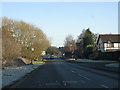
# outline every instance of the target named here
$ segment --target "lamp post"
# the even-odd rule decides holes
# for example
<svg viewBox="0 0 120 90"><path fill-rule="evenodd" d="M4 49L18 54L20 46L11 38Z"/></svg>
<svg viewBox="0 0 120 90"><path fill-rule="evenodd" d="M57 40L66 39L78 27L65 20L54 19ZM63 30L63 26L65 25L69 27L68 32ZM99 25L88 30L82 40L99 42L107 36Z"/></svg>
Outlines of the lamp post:
<svg viewBox="0 0 120 90"><path fill-rule="evenodd" d="M72 59L74 56L74 48L73 43L70 43L70 51L72 55Z"/></svg>
<svg viewBox="0 0 120 90"><path fill-rule="evenodd" d="M70 45L70 51L71 53L72 46L72 42Z"/></svg>
<svg viewBox="0 0 120 90"><path fill-rule="evenodd" d="M74 51L72 51L72 59L74 55Z"/></svg>
<svg viewBox="0 0 120 90"><path fill-rule="evenodd" d="M30 46L33 44L31 43L33 38L36 38L35 34L31 39L30 44ZM35 49L33 48L31 48L32 54L32 56ZM31 59L31 64L33 64L32 57Z"/></svg>
<svg viewBox="0 0 120 90"><path fill-rule="evenodd" d="M71 42L70 45L70 51L72 55L72 46L73 46ZM72 57L73 59L73 54Z"/></svg>

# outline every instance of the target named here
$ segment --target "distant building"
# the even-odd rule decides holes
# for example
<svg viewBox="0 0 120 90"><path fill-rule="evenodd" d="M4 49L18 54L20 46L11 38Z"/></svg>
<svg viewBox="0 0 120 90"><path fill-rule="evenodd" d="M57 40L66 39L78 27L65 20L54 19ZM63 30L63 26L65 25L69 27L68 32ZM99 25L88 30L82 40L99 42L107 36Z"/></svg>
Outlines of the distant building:
<svg viewBox="0 0 120 90"><path fill-rule="evenodd" d="M60 55L61 53L61 56L64 56L65 51L64 53L64 47L59 47L58 49Z"/></svg>
<svg viewBox="0 0 120 90"><path fill-rule="evenodd" d="M97 42L97 46L99 51L103 52L116 51L120 51L120 34L100 34L98 37Z"/></svg>
<svg viewBox="0 0 120 90"><path fill-rule="evenodd" d="M41 55L44 55L42 56L46 55L46 52L45 51L42 51Z"/></svg>

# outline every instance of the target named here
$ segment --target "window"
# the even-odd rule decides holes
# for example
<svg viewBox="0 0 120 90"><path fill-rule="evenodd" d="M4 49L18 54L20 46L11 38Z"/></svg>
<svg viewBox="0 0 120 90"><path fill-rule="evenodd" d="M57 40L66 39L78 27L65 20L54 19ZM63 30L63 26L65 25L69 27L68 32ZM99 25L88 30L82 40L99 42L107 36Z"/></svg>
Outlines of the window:
<svg viewBox="0 0 120 90"><path fill-rule="evenodd" d="M111 47L114 47L114 43L111 43Z"/></svg>
<svg viewBox="0 0 120 90"><path fill-rule="evenodd" d="M114 43L113 43L109 41L108 40L107 47L109 48L113 48L114 47Z"/></svg>
<svg viewBox="0 0 120 90"><path fill-rule="evenodd" d="M118 43L118 47L120 48L120 43Z"/></svg>

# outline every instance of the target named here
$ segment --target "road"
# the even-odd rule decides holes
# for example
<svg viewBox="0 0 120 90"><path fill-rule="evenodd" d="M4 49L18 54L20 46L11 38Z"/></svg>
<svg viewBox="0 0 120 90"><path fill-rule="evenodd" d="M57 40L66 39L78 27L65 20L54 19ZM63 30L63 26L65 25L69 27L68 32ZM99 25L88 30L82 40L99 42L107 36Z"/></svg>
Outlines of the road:
<svg viewBox="0 0 120 90"><path fill-rule="evenodd" d="M54 59L46 62L46 64L41 66L27 78L24 80L23 80L15 85L14 85L11 87L18 88L108 88L106 89L111 90L111 88L118 88L118 75L114 73L102 71L86 67L82 66L79 65L81 64L72 63L64 61L60 59Z"/></svg>

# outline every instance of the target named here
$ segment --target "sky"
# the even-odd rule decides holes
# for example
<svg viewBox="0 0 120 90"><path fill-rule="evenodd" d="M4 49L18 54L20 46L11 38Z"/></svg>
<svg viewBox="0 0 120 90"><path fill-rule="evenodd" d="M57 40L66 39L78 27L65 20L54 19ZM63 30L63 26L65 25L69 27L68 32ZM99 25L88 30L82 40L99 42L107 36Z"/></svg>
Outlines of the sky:
<svg viewBox="0 0 120 90"><path fill-rule="evenodd" d="M47 36L49 40L51 40L53 46L58 46L56 47L63 46L65 38L70 34L73 35L74 39L78 39L76 38L81 34L83 29L91 28L89 29L94 33L104 34L115 33L113 34L118 33L118 2L2 2L2 11L2 16L5 16L12 19L18 20L22 20L26 22L34 25L41 29L46 35Z"/></svg>

